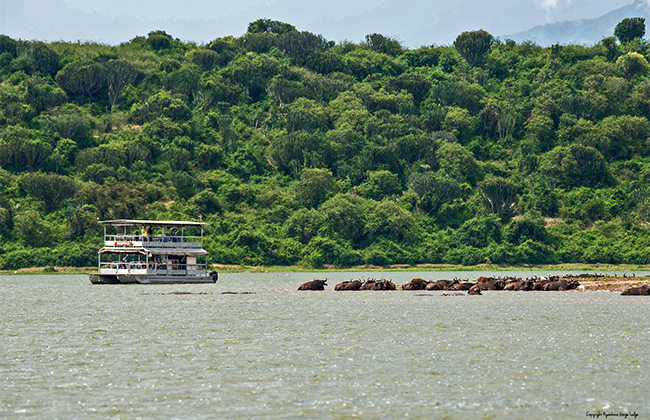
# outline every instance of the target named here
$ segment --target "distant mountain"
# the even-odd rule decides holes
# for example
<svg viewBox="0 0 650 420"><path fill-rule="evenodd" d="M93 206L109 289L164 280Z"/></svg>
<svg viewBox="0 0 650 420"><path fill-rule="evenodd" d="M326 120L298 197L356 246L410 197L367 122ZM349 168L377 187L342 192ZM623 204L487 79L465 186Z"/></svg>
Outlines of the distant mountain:
<svg viewBox="0 0 650 420"><path fill-rule="evenodd" d="M517 42L532 41L541 46L547 47L557 43L562 44L577 44L592 45L609 36L613 36L616 25L625 18L632 17L646 17L646 25L650 23L650 11L646 2L642 0L637 1L596 18L559 22L537 26L529 30L510 35L499 36L501 40L511 39Z"/></svg>

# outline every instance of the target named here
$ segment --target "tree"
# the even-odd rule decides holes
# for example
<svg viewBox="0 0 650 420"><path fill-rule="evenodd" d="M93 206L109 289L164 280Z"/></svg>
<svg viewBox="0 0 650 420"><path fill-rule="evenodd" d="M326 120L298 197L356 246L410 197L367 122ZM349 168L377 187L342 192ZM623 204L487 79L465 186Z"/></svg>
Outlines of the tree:
<svg viewBox="0 0 650 420"><path fill-rule="evenodd" d="M454 42L454 46L459 53L467 62L470 66L474 67L482 64L485 56L494 42L494 37L483 29L478 31L464 32L459 35Z"/></svg>
<svg viewBox="0 0 650 420"><path fill-rule="evenodd" d="M582 186L595 188L614 185L615 181L610 172L607 163L599 151L591 147L587 147L577 144L566 147L559 146L541 156L539 168L539 172L545 174L547 180L554 186L558 186L568 188Z"/></svg>
<svg viewBox="0 0 650 420"><path fill-rule="evenodd" d="M73 197L77 190L77 185L74 180L66 176L55 174L50 174L38 172L26 174L21 180L20 187L33 197L41 201L45 206L46 213L50 212L60 205L62 201Z"/></svg>
<svg viewBox="0 0 650 420"><path fill-rule="evenodd" d="M635 39L642 38L645 34L645 18L639 17L634 17L632 18L626 18L619 22L615 28L614 34L619 40L623 44L627 43Z"/></svg>
<svg viewBox="0 0 650 420"><path fill-rule="evenodd" d="M472 153L459 144L443 141L436 153L436 158L438 162L440 173L453 178L460 183L467 182L474 186L483 176L482 170Z"/></svg>
<svg viewBox="0 0 650 420"><path fill-rule="evenodd" d="M57 146L54 151L52 155L55 167L55 172L58 173L60 169L65 168L72 164L77 150L77 144L72 140L63 138L57 142Z"/></svg>
<svg viewBox="0 0 650 420"><path fill-rule="evenodd" d="M137 71L133 65L126 61L122 60L110 60L104 64L104 68L108 87L108 96L112 107L115 107L116 104L120 99L127 87L131 85L137 78Z"/></svg>
<svg viewBox="0 0 650 420"><path fill-rule="evenodd" d="M43 247L51 245L51 238L52 228L51 224L44 219L40 213L34 210L27 210L17 214L14 218L15 230L18 234L18 239L26 245L36 247Z"/></svg>
<svg viewBox="0 0 650 420"><path fill-rule="evenodd" d="M68 100L68 97L64 90L59 87L49 83L45 78L35 76L26 80L22 85L26 88L25 95L25 102L27 103L38 112L65 104Z"/></svg>
<svg viewBox="0 0 650 420"><path fill-rule="evenodd" d="M54 50L44 43L40 42L37 42L33 44L29 54L32 62L34 66L43 76L47 76L56 74L60 67L59 66L60 57Z"/></svg>
<svg viewBox="0 0 650 420"><path fill-rule="evenodd" d="M77 156L76 162L78 169L83 169L93 164L100 164L112 167L115 169L125 165L126 161L126 154L123 145L118 143L110 143L108 144L103 144L94 148L82 150Z"/></svg>
<svg viewBox="0 0 650 420"><path fill-rule="evenodd" d="M647 61L644 56L636 52L630 52L622 56L617 59L616 64L621 70L625 75L628 80L632 78L637 75L643 75L647 74L650 69L650 67Z"/></svg>
<svg viewBox="0 0 650 420"><path fill-rule="evenodd" d="M387 170L382 170L378 171L373 171L369 172L366 180L357 188L360 195L377 201L381 200L386 197L392 197L401 194L402 189L397 175Z"/></svg>
<svg viewBox="0 0 650 420"><path fill-rule="evenodd" d="M620 54L620 50L621 48L617 45L616 41L616 37L611 36L605 38L601 40L601 44L606 48L607 52L607 59L612 62L616 60Z"/></svg>
<svg viewBox="0 0 650 420"><path fill-rule="evenodd" d="M456 232L457 239L462 244L470 245L470 247L483 248L487 246L491 243L497 243L501 242L501 224L499 218L494 215L485 215L466 220L463 224Z"/></svg>
<svg viewBox="0 0 650 420"><path fill-rule="evenodd" d="M149 32L146 41L147 43L153 50L158 51L166 50L172 48L174 43L174 40L172 36L161 30Z"/></svg>
<svg viewBox="0 0 650 420"><path fill-rule="evenodd" d="M250 23L247 30L248 33L269 33L277 35L281 35L287 33L296 31L296 28L292 25L280 21L276 21L269 19L259 19Z"/></svg>
<svg viewBox="0 0 650 420"><path fill-rule="evenodd" d="M189 107L182 101L173 97L168 92L162 91L154 95L133 106L132 111L132 116L135 121L140 124L153 121L160 117L167 117L175 121L185 121L191 118L192 113Z"/></svg>
<svg viewBox="0 0 650 420"><path fill-rule="evenodd" d="M106 71L102 64L91 61L79 61L68 65L59 72L56 77L57 83L65 90L73 94L92 96L100 92L106 86Z"/></svg>
<svg viewBox="0 0 650 420"><path fill-rule="evenodd" d="M17 55L17 42L13 39L5 35L0 35L0 54L9 53L14 59Z"/></svg>
<svg viewBox="0 0 650 420"><path fill-rule="evenodd" d="M290 57L295 58L306 58L311 53L315 51L322 51L327 49L329 45L326 39L321 36L323 35L316 35L307 31L298 32L297 30L285 33L279 37L277 47Z"/></svg>
<svg viewBox="0 0 650 420"><path fill-rule="evenodd" d="M169 178L172 183L176 189L177 194L182 198L189 199L193 195L195 188L196 182L195 178L186 172L171 171L169 174Z"/></svg>
<svg viewBox="0 0 650 420"><path fill-rule="evenodd" d="M52 146L42 139L42 134L35 130L31 130L18 126L10 126L0 132L0 165L11 165L15 171L19 171L38 168L49 158L52 153Z"/></svg>
<svg viewBox="0 0 650 420"><path fill-rule="evenodd" d="M173 93L178 95L189 103L193 100L194 96L198 90L201 78L201 71L194 63L184 64L184 65L168 74L164 77L163 82L164 86Z"/></svg>
<svg viewBox="0 0 650 420"><path fill-rule="evenodd" d="M523 219L513 220L504 228L503 233L504 239L513 244L521 244L528 240L544 243L548 241L548 236L545 227L545 220L537 213L526 213Z"/></svg>
<svg viewBox="0 0 650 420"><path fill-rule="evenodd" d="M512 181L499 177L489 177L482 182L479 187L483 197L489 204L490 206L491 213L501 217L505 217L511 215L514 211L517 201L518 188Z"/></svg>
<svg viewBox="0 0 650 420"><path fill-rule="evenodd" d="M314 101L303 98L299 98L289 107L289 111L286 118L287 120L287 127L289 131L305 131L310 132L319 131L325 131L328 127L328 117L324 109Z"/></svg>
<svg viewBox="0 0 650 420"><path fill-rule="evenodd" d="M238 43L241 47L247 51L253 52L260 54L267 53L272 47L276 45L277 41L277 35L268 32L256 33L252 33L248 32L242 37L238 39Z"/></svg>
<svg viewBox="0 0 650 420"><path fill-rule="evenodd" d="M461 193L460 186L455 179L432 172L416 173L411 175L409 179L409 186L418 196L420 200L420 204L423 209L430 213L434 213L439 209L441 205L460 197Z"/></svg>
<svg viewBox="0 0 650 420"><path fill-rule="evenodd" d="M255 101L260 99L266 92L267 85L270 81L278 72L280 64L275 58L265 54L258 55L252 54L247 54L232 61L222 72L226 76L235 83L239 84L245 89L247 94Z"/></svg>
<svg viewBox="0 0 650 420"><path fill-rule="evenodd" d="M322 227L324 232L330 235L334 238L349 240L354 244L358 244L365 238L366 234L367 200L360 197L347 194L338 194L322 204L319 210L322 218Z"/></svg>
<svg viewBox="0 0 650 420"><path fill-rule="evenodd" d="M316 208L330 197L336 193L336 182L329 170L315 168L313 169L305 169L301 172L300 181L296 186L296 194L300 202L311 208Z"/></svg>
<svg viewBox="0 0 650 420"><path fill-rule="evenodd" d="M365 36L366 43L370 49L376 52L394 56L400 55L402 51L402 47L399 41L396 40L378 33L373 33Z"/></svg>
<svg viewBox="0 0 650 420"><path fill-rule="evenodd" d="M205 71L209 71L212 70L219 65L219 54L211 49L199 49L191 52L191 60Z"/></svg>
<svg viewBox="0 0 650 420"><path fill-rule="evenodd" d="M415 237L416 225L415 219L411 213L398 205L395 201L386 199L377 203L373 206L368 215L366 224L366 228L369 234L376 237L383 236L395 241L399 242L412 240Z"/></svg>
<svg viewBox="0 0 650 420"><path fill-rule="evenodd" d="M418 104L425 99L431 89L432 85L431 81L427 79L427 77L420 73L411 72L409 73L405 73L397 77L391 81L391 85L397 90L405 90L413 95L414 102Z"/></svg>
<svg viewBox="0 0 650 420"><path fill-rule="evenodd" d="M304 244L309 243L312 237L316 236L319 228L319 212L315 209L301 208L293 213L286 221L283 226L286 235L295 238Z"/></svg>
<svg viewBox="0 0 650 420"><path fill-rule="evenodd" d="M477 118L474 116L466 109L454 106L448 108L442 124L442 128L455 136L465 145L469 139L474 133L477 125Z"/></svg>
<svg viewBox="0 0 650 420"><path fill-rule="evenodd" d="M83 108L71 104L67 104L54 109L42 116L43 128L47 133L51 135L56 139L57 134L61 138L66 139L70 139L79 144L80 148L84 148L89 146L93 126L91 118Z"/></svg>

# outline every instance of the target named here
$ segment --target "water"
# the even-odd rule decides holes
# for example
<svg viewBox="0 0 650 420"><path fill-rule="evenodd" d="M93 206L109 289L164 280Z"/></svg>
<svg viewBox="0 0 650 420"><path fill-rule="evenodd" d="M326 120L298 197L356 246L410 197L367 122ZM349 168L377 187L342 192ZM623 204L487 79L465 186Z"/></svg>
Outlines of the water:
<svg viewBox="0 0 650 420"><path fill-rule="evenodd" d="M588 418L586 412L638 413L640 418L650 418L650 299L603 292L484 292L484 296L441 296L441 292L332 292L334 283L360 276L392 278L399 285L417 276L427 278L476 277L487 273L401 273L318 273L222 274L217 285L109 286L90 285L86 276L0 276L0 417L39 418L226 418L299 419L459 418L560 419ZM296 292L299 283L329 276L329 292ZM171 291L214 292L206 295L155 295ZM253 291L246 295L220 295L224 291Z"/></svg>

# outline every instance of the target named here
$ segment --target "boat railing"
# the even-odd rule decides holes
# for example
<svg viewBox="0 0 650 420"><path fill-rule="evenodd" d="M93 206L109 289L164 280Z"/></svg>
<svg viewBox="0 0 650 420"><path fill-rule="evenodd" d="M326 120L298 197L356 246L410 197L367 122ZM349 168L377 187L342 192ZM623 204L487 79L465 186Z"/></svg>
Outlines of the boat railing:
<svg viewBox="0 0 650 420"><path fill-rule="evenodd" d="M186 276L207 275L207 263L185 264L163 263L146 263L145 261L135 262L101 262L99 265L99 274L123 274L138 275L161 276Z"/></svg>
<svg viewBox="0 0 650 420"><path fill-rule="evenodd" d="M162 235L142 236L144 235L127 235L122 234L118 235L105 235L105 246L118 247L140 247L145 246L159 248L202 248L202 237L198 236L184 236Z"/></svg>

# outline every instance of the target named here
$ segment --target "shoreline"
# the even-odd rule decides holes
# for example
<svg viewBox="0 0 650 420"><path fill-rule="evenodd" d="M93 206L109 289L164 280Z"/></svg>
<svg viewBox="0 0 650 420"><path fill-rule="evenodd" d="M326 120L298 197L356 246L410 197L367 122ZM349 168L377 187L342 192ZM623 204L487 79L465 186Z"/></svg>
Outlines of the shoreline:
<svg viewBox="0 0 650 420"><path fill-rule="evenodd" d="M386 272L440 272L463 271L471 272L478 271L561 271L573 271L594 272L612 271L627 272L631 275L636 271L650 271L650 265L632 265L592 264L523 265L507 265L481 264L473 266L468 266L445 264L423 264L411 265L401 264L386 266L377 266L371 265L348 267L325 266L321 268L310 268L299 266L256 266L212 264L212 268L220 272L229 273L299 273L312 272L316 273L339 272L365 272L369 271ZM90 274L98 272L96 267L57 267L33 267L14 270L0 270L0 275L47 275L70 274Z"/></svg>

